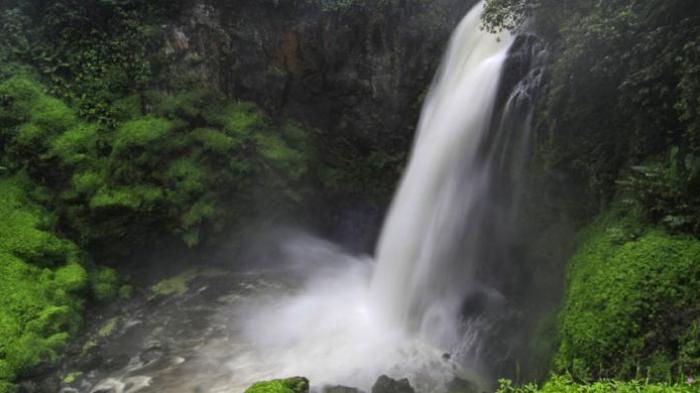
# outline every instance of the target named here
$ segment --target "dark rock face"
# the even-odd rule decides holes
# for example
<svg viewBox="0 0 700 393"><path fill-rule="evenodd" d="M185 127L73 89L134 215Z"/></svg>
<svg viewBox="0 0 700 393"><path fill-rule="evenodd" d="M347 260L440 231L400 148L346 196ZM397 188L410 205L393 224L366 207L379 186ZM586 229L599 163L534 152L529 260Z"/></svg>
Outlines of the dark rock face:
<svg viewBox="0 0 700 393"><path fill-rule="evenodd" d="M166 42L159 57L163 83L174 89L173 82L203 84L233 96L255 101L275 112L283 112L317 128L351 138L361 148L394 146L398 144L407 147L411 140L423 95L429 85L451 32L458 22L477 1L473 0L401 0L369 1L357 0L349 5L318 0L295 1L285 0L196 0L186 4L179 18L166 26Z"/></svg>
<svg viewBox="0 0 700 393"><path fill-rule="evenodd" d="M371 389L371 393L415 393L409 382L406 378L399 380L395 380L383 374L377 381Z"/></svg>

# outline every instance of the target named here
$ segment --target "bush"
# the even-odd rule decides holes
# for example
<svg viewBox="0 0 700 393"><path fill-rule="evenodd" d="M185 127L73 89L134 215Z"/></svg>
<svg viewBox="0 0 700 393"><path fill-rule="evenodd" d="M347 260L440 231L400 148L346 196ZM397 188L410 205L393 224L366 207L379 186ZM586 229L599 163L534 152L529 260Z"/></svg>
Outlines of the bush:
<svg viewBox="0 0 700 393"><path fill-rule="evenodd" d="M580 384L573 381L570 377L562 376L555 376L547 382L541 387L531 384L520 386L514 386L510 381L504 380L500 380L500 386L496 393L696 393L700 392L700 384L683 381L676 383L668 383L652 384L640 381L631 381L627 382L610 380L605 380L589 384Z"/></svg>
<svg viewBox="0 0 700 393"><path fill-rule="evenodd" d="M620 182L630 201L643 207L647 219L656 224L662 225L671 231L690 233L700 236L700 153L687 152L683 153L679 147L674 147L666 159L652 161L645 164L633 167L631 172L625 179Z"/></svg>
<svg viewBox="0 0 700 393"><path fill-rule="evenodd" d="M5 220L0 228L0 313L0 391L14 391L11 383L14 379L40 363L54 361L80 324L82 305L79 294L87 282L85 269L78 264L77 247L49 232L53 227L44 219L48 213L28 200L22 187L28 181L19 179L0 180L0 214Z"/></svg>
<svg viewBox="0 0 700 393"><path fill-rule="evenodd" d="M118 276L115 270L105 267L97 267L90 273L90 283L94 298L99 301L110 301L116 299L119 294L120 289Z"/></svg>
<svg viewBox="0 0 700 393"><path fill-rule="evenodd" d="M578 378L603 377L649 377L655 380L665 380L674 376L700 374L700 354L693 346L698 337L690 338L700 319L700 302L697 296L700 291L700 240L688 237L671 235L657 228L645 227L636 215L612 211L601 217L582 232L578 249L570 264L567 293L560 316L560 330L561 344L555 360L557 371L568 371Z"/></svg>

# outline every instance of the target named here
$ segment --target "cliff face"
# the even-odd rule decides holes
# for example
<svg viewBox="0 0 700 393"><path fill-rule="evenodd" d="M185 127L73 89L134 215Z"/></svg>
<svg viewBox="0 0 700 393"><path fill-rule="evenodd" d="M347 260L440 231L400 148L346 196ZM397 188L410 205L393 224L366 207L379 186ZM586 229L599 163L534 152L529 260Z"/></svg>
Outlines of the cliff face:
<svg viewBox="0 0 700 393"><path fill-rule="evenodd" d="M329 133L351 139L357 149L397 147L405 148L410 142L419 111L422 96L427 90L451 31L476 1L472 0L394 0L365 2L358 0L347 2L319 0L197 0L185 4L179 17L165 26L166 40L160 56L164 84L173 86L173 80L183 84L202 83L232 96L257 102L276 113L284 113Z"/></svg>

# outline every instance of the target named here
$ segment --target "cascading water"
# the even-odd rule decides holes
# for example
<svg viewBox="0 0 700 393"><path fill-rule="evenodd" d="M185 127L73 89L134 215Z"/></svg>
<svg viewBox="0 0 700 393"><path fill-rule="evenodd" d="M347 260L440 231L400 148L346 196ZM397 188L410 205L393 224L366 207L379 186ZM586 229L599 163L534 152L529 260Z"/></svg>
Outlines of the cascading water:
<svg viewBox="0 0 700 393"><path fill-rule="evenodd" d="M382 231L376 257L377 265L372 284L373 299L381 313L393 323L412 331L421 330L444 346L453 343L457 337L459 309L474 275L475 263L471 249L476 249L478 225L470 227L471 218L485 197L489 180L486 171L481 170L479 150L489 128L503 65L513 40L509 32L496 36L480 29L480 17L483 7L481 2L462 21L452 38L442 66L424 106L411 159Z"/></svg>

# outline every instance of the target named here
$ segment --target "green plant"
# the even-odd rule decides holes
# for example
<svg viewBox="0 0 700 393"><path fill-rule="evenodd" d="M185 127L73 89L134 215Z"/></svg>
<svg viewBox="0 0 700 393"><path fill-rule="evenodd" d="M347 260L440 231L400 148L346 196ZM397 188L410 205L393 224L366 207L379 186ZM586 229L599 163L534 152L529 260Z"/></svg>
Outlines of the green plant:
<svg viewBox="0 0 700 393"><path fill-rule="evenodd" d="M582 233L578 250L570 263L567 293L560 316L560 329L561 344L555 359L556 369L561 372L567 371L576 377L585 380L591 377L625 377L643 376L658 380L665 380L670 376L698 374L697 358L686 359L678 349L689 344L688 332L693 329L693 322L700 313L700 307L696 295L700 289L700 241L692 238L671 235L653 227L645 227L637 216L613 211L602 216Z"/></svg>
<svg viewBox="0 0 700 393"><path fill-rule="evenodd" d="M259 382L246 389L245 393L307 393L309 390L309 383L307 379L302 377L292 378Z"/></svg>
<svg viewBox="0 0 700 393"><path fill-rule="evenodd" d="M670 230L700 235L700 154L690 152L682 155L680 148L674 146L666 159L632 167L631 173L619 183L626 192L630 202L641 205L650 221L664 226Z"/></svg>
<svg viewBox="0 0 700 393"><path fill-rule="evenodd" d="M660 383L654 384L641 381L626 381L602 380L594 383L586 384L576 383L573 379L568 376L554 376L541 387L534 384L528 384L520 386L514 386L511 381L505 380L500 380L500 386L496 393L695 393L700 392L700 384L683 381L679 381L675 383Z"/></svg>

